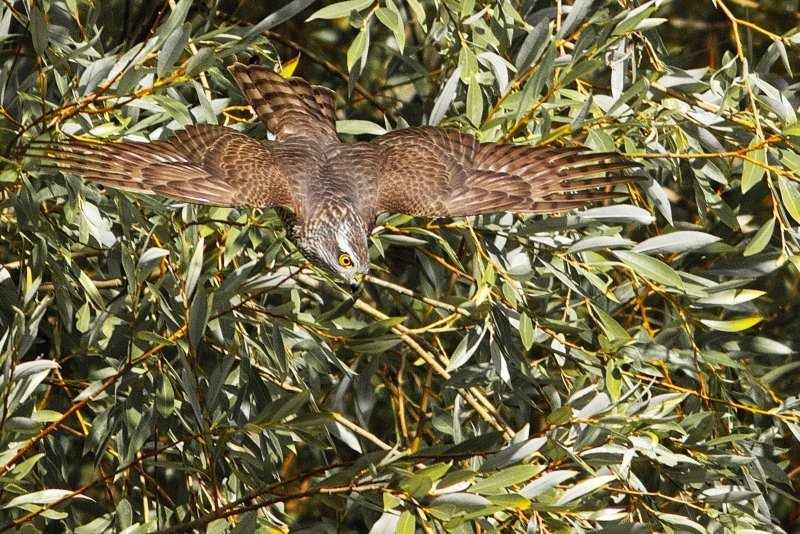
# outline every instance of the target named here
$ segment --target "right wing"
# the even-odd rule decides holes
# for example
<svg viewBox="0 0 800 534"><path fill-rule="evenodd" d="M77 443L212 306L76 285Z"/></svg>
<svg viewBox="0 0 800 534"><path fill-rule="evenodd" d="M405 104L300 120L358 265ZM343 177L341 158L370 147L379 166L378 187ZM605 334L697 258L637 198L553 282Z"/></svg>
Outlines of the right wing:
<svg viewBox="0 0 800 534"><path fill-rule="evenodd" d="M290 185L279 163L267 147L245 135L226 127L198 124L179 131L170 140L147 143L98 143L82 141L58 142L33 142L28 149L28 154L41 159L45 166L80 175L98 183L127 191L159 194L172 199L194 203L231 207L261 207L280 206L294 208Z"/></svg>
<svg viewBox="0 0 800 534"><path fill-rule="evenodd" d="M493 212L542 213L570 210L596 201L621 197L618 193L596 189L618 184L639 181L637 176L608 174L639 166L616 153L593 153L584 148L543 146L539 147L504 145L493 143L481 143L475 138L453 129L427 126L398 130L372 140L380 147L383 161L378 177L377 212L388 211L433 217L469 216Z"/></svg>

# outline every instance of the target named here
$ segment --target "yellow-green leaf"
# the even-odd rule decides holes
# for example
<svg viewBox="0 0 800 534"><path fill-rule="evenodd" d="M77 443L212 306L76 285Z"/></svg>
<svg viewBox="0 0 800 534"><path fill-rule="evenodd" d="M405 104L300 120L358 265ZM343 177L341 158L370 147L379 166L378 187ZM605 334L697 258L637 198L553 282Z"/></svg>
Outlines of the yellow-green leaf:
<svg viewBox="0 0 800 534"><path fill-rule="evenodd" d="M784 206L795 221L800 223L800 191L798 191L798 185L784 176L778 176L779 187Z"/></svg>
<svg viewBox="0 0 800 534"><path fill-rule="evenodd" d="M480 85L477 81L475 76L472 76L469 83L467 92L466 113L467 117L472 124L476 126L479 126L481 122L483 113L483 99Z"/></svg>
<svg viewBox="0 0 800 534"><path fill-rule="evenodd" d="M410 511L406 510L402 512L396 527L396 534L414 534L415 528L415 517Z"/></svg>
<svg viewBox="0 0 800 534"><path fill-rule="evenodd" d="M742 171L742 183L741 188L743 193L745 193L754 186L761 181L765 173L766 157L766 149L762 147L756 150L751 151L746 154L748 159L744 160ZM761 143L756 137L752 144Z"/></svg>
<svg viewBox="0 0 800 534"><path fill-rule="evenodd" d="M352 71L354 64L362 58L366 50L368 40L366 31L361 31L356 37L348 49L347 56L347 65L348 71Z"/></svg>
<svg viewBox="0 0 800 534"><path fill-rule="evenodd" d="M701 323L714 330L726 332L738 332L749 328L757 324L763 320L763 317L746 317L742 318L729 320L718 320L702 319Z"/></svg>

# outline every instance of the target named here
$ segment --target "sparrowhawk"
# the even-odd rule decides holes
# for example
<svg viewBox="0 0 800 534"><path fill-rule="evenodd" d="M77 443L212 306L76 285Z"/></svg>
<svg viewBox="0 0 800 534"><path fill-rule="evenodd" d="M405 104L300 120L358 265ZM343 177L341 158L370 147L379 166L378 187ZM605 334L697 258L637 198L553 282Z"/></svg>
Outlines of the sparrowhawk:
<svg viewBox="0 0 800 534"><path fill-rule="evenodd" d="M46 161L101 184L134 192L153 193L186 202L233 207L277 207L290 239L311 263L346 282L354 292L369 269L368 240L378 215L387 211L430 217L462 217L501 211L540 213L573 209L594 201L620 196L615 192L586 190L636 180L632 176L606 174L635 166L617 153L591 153L584 148L536 147L483 143L454 129L426 126L396 130L367 142L341 143L337 136L335 117L336 92L296 78L285 78L265 66L236 64L229 68L255 112L276 138L262 143L225 126L197 124L178 131L170 140L147 143L99 143L75 140L36 146Z"/></svg>

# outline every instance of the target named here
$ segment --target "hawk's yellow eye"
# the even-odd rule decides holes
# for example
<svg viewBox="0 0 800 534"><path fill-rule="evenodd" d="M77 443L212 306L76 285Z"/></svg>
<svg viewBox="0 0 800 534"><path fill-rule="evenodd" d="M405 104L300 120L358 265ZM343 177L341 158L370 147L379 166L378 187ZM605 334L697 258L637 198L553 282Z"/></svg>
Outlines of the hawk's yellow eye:
<svg viewBox="0 0 800 534"><path fill-rule="evenodd" d="M339 262L342 267L348 268L352 266L352 262L351 258L349 254L344 253L339 256Z"/></svg>

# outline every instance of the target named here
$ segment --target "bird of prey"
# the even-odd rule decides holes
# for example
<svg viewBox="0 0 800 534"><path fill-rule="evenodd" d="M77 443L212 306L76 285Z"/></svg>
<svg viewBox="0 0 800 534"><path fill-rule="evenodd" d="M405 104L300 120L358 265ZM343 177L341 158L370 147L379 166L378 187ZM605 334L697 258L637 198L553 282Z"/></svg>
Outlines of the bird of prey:
<svg viewBox="0 0 800 534"><path fill-rule="evenodd" d="M45 163L111 187L135 192L159 194L180 201L230 207L275 207L283 220L287 235L309 262L343 281L355 292L369 269L368 240L378 215L387 211L427 217L462 217L501 211L541 213L567 210L621 195L596 188L635 181L636 177L607 174L636 166L616 153L592 153L583 148L513 146L479 142L476 138L453 129L426 126L400 129L366 142L343 143L338 140L335 121L336 92L296 78L285 78L265 66L234 64L229 69L258 117L274 135L276 140L260 142L225 126L198 124L185 128L166 141L97 143L77 140L35 146Z"/></svg>

